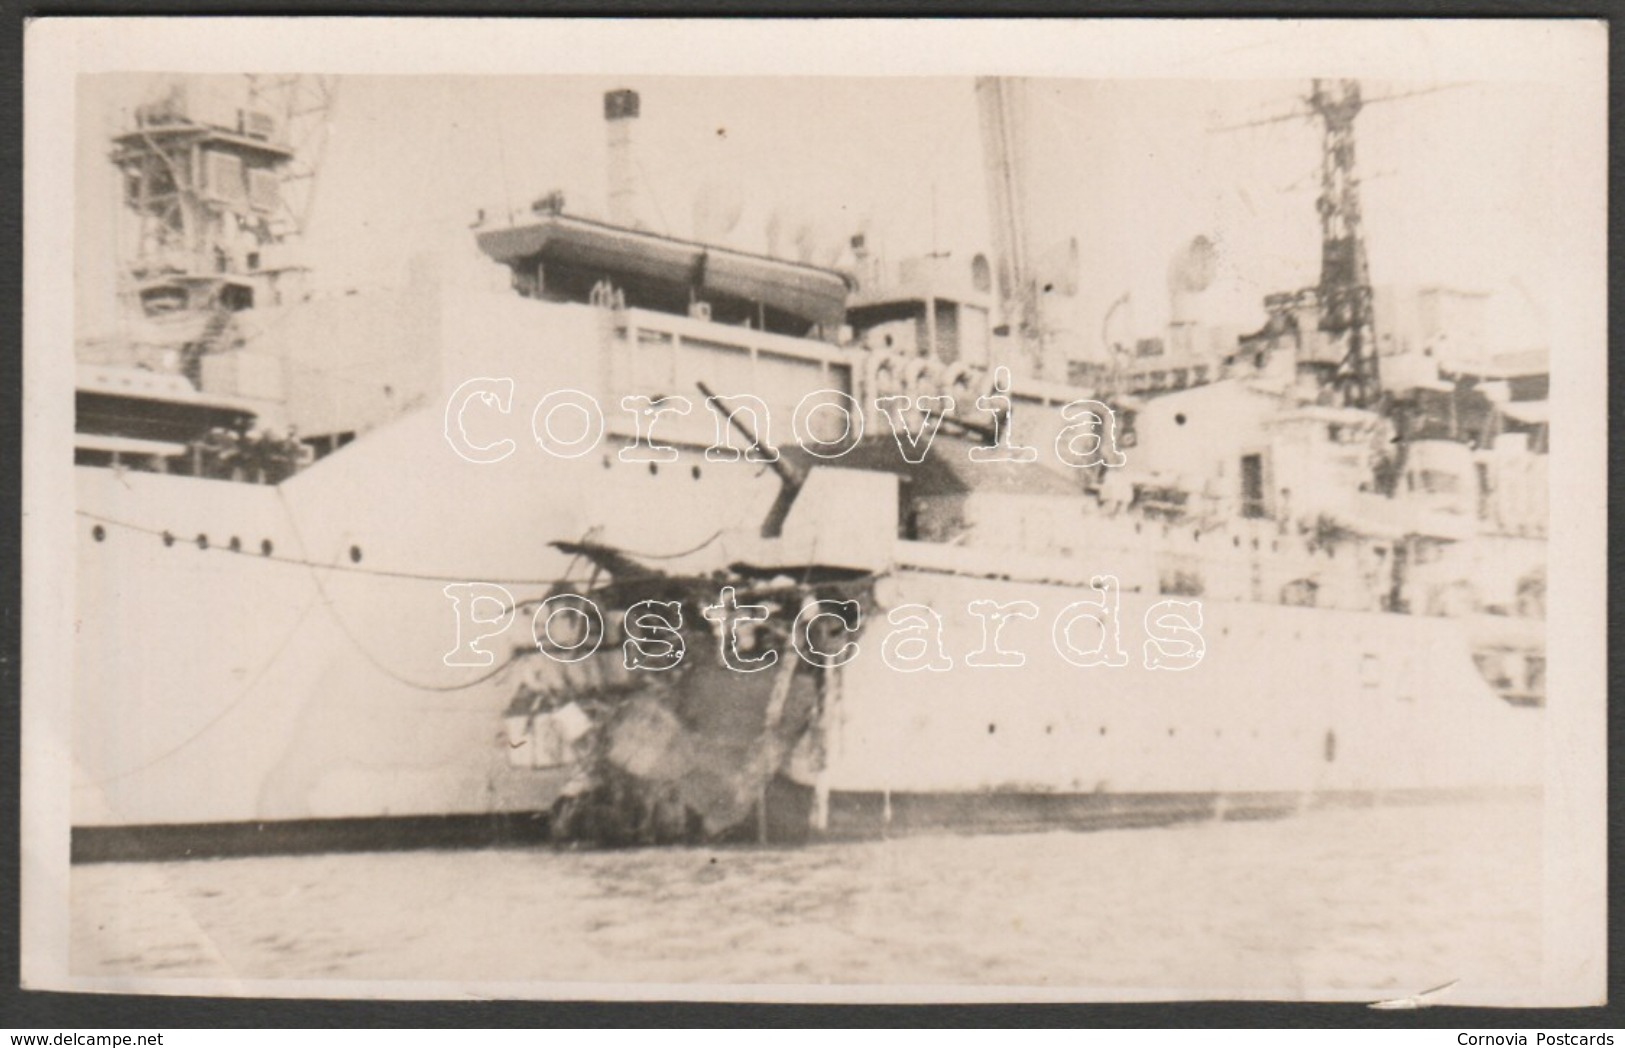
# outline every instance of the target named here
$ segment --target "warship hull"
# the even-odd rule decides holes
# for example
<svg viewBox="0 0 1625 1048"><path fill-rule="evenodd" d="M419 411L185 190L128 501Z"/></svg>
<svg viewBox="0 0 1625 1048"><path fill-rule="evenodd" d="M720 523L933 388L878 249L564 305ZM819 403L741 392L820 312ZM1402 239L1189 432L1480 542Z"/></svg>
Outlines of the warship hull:
<svg viewBox="0 0 1625 1048"><path fill-rule="evenodd" d="M697 450L658 470L597 456L569 462L523 455L488 468L438 467L422 451L440 439L440 418L422 411L386 426L280 485L250 485L105 469L80 469L74 732L76 854L82 858L449 843L541 836L570 769L526 766L504 725L521 668L506 657L535 645L528 615L486 642L492 669L446 666L459 623L445 588L461 581L503 584L518 602L543 598L557 579L585 574L548 542L594 534L629 550L682 552L765 512L778 486L764 471L708 463ZM1190 818L1281 814L1323 804L1484 797L1539 790L1539 710L1509 707L1477 672L1459 620L1202 600L1202 662L1182 672L1146 668L1140 626L1156 595L1121 593L1123 666L1076 667L1060 656L1051 637L1050 615L1094 593L1081 585L909 568L912 543L897 543L897 565L875 580L879 608L918 603L939 610L952 673L901 673L880 656L883 616L870 621L859 657L827 675L819 717L742 830L746 839L796 840L954 828L983 830L1141 825ZM973 600L1032 601L1042 614L1007 631L1025 665L982 669L957 663L982 642Z"/></svg>

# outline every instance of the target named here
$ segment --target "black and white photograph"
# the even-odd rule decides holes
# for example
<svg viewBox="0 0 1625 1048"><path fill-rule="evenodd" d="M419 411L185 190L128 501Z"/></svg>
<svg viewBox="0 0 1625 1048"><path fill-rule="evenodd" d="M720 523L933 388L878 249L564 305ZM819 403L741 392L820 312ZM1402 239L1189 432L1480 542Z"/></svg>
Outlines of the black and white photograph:
<svg viewBox="0 0 1625 1048"><path fill-rule="evenodd" d="M1258 1000L1570 1007L1603 1003L1606 31L1592 22L684 23L90 19L29 30L24 541L23 979L29 988L229 996L890 1001Z"/></svg>

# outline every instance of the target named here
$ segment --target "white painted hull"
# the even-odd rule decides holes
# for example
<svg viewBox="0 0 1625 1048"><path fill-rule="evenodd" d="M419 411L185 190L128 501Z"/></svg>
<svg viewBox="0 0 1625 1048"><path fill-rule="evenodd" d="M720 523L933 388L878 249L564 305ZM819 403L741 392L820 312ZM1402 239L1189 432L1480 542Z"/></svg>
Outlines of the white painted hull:
<svg viewBox="0 0 1625 1048"><path fill-rule="evenodd" d="M572 565L548 543L586 538L638 554L700 553L664 564L688 572L727 566L726 541L705 545L720 529L752 529L767 513L779 484L763 466L710 463L694 451L662 467L621 463L603 448L573 461L550 457L527 439L530 408L552 388L616 389L605 370L600 311L490 297L449 300L429 335L468 351L444 376L447 390L476 374L518 379L512 413L472 415L476 440L516 439L516 453L496 465L471 465L448 450L442 400L369 433L277 487L77 468L77 613L73 697L74 825L115 827L508 812L547 809L561 783L560 774L511 766L503 720L519 668L479 682L484 670L444 666L456 634L447 581L502 582L518 601L538 597ZM882 605L917 599L944 611L949 649L961 660L980 640L964 606L973 599L1032 599L1042 618L1011 628L1029 657L1022 670L956 668L952 674L895 674L877 656L882 621L871 621L864 656L845 669L828 728L826 770L799 778L834 793L1214 794L1235 791L1372 791L1539 783L1539 711L1509 709L1475 672L1460 623L1440 619L1204 601L1205 661L1183 674L1141 667L1143 596L1122 595L1127 668L1081 670L1062 661L1049 642L1050 617L1085 591L903 571L881 582ZM532 643L528 617L489 645L499 658ZM817 360L786 395L822 379ZM712 339L729 330L682 321Z"/></svg>
<svg viewBox="0 0 1625 1048"><path fill-rule="evenodd" d="M877 596L882 608L918 602L941 610L951 673L899 673L882 662L875 640L841 671L839 696L828 728L826 785L833 791L925 793L1237 794L1503 790L1538 786L1541 772L1540 711L1508 706L1476 672L1460 622L1443 619L1212 601L1201 601L1206 652L1199 664L1183 672L1144 668L1144 610L1162 597L1121 594L1121 630L1127 666L1079 668L1063 660L1051 642L1052 619L1067 603L1096 595L1069 587L903 572L884 580ZM962 663L981 643L980 623L965 610L970 600L1032 601L1039 618L1006 625L1004 644L1027 658L1020 668L975 668Z"/></svg>
<svg viewBox="0 0 1625 1048"><path fill-rule="evenodd" d="M500 717L515 689L513 670L457 691L488 671L443 665L457 638L446 581L503 582L518 601L541 596L570 563L547 542L582 537L595 521L608 521L601 539L655 552L692 546L738 516L763 512L777 485L749 470L648 474L646 467L531 457L482 468L429 453L444 448L439 419L422 412L349 446L277 488L149 474L78 468L78 564L73 711L76 825L130 825L514 811L547 807L556 779L508 767ZM490 648L501 657L530 640L530 622L523 614ZM607 475L638 478L631 488L604 483Z"/></svg>
<svg viewBox="0 0 1625 1048"><path fill-rule="evenodd" d="M547 543L604 523L603 540L650 552L687 550L716 530L757 517L776 485L753 470L682 462L658 475L621 463L536 461L479 469L460 463L437 478L349 460L398 461L400 447L432 436L437 420L418 415L351 447L277 488L79 469L79 629L76 639L74 824L86 827L510 812L546 809L560 783L558 774L509 766L501 716L515 688L514 670L458 691L486 671L445 667L455 625L440 577L505 582L518 600L536 596L568 565ZM828 722L826 771L799 778L837 793L1211 794L1241 792L1448 790L1538 784L1540 711L1509 708L1475 672L1461 625L1453 620L1204 601L1204 661L1188 672L1148 671L1141 663L1143 595L1122 594L1126 667L1080 669L1060 659L1049 636L1054 613L1085 594L1068 587L901 572L881 581L882 607L917 601L942 610L954 672L899 674L879 658L883 619L872 619L860 657L841 671L840 694ZM981 638L965 606L973 599L1033 600L1040 619L1011 625L1007 639L1028 658L1021 669L977 669L960 664ZM499 656L530 641L524 616L490 646ZM400 579L359 570L435 576Z"/></svg>

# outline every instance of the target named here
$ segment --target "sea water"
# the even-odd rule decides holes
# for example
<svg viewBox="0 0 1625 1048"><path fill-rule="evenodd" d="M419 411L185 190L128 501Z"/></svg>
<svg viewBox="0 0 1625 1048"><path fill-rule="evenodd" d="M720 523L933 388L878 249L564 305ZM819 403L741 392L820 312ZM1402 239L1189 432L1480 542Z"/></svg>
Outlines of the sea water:
<svg viewBox="0 0 1625 1048"><path fill-rule="evenodd" d="M1404 996L1459 979L1459 993L1474 998L1527 995L1540 983L1542 868L1538 803L1326 810L1265 822L1204 822L1152 829L969 836L945 835L780 848L736 847L590 851L540 847L340 854L74 866L71 875L73 973L149 982L176 977L245 980L404 980L443 983L660 983L988 985L1075 989L1080 999L1151 993L1196 997Z"/></svg>

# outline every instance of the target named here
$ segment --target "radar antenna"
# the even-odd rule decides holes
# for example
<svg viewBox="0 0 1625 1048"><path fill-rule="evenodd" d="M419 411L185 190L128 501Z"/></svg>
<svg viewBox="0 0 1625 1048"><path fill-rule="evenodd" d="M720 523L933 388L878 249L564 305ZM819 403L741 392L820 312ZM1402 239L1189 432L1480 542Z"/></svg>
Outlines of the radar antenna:
<svg viewBox="0 0 1625 1048"><path fill-rule="evenodd" d="M319 178L330 134L332 113L337 95L338 77L317 75L272 76L249 75L249 105L274 114L283 130L283 140L293 152L293 158L283 172L281 197L283 206L273 222L273 232L278 240L302 236L306 231L314 208Z"/></svg>
<svg viewBox="0 0 1625 1048"><path fill-rule="evenodd" d="M1377 342L1374 331L1373 298L1363 226L1356 158L1355 120L1367 105L1461 87L1465 84L1448 84L1364 99L1359 81L1352 79L1314 79L1303 109L1212 130L1228 131L1306 118L1322 122L1322 153L1317 207L1321 225L1322 252L1319 282L1316 290L1320 308L1319 329L1343 343L1343 354L1329 378L1346 406L1375 407L1381 395Z"/></svg>
<svg viewBox="0 0 1625 1048"><path fill-rule="evenodd" d="M260 249L300 235L310 215L336 81L331 77L182 77L164 78L160 91L134 110L132 123L113 138L112 161L122 174L125 203L139 224L131 275L139 279L164 274L209 274L248 273L261 268Z"/></svg>
<svg viewBox="0 0 1625 1048"><path fill-rule="evenodd" d="M1356 407L1372 406L1380 393L1379 368L1373 315L1371 282L1362 225L1354 123L1363 106L1358 80L1314 80L1308 103L1323 124L1321 191L1316 205L1321 218L1322 258L1318 291L1321 308L1320 329L1344 342L1344 355L1332 378L1345 404Z"/></svg>

